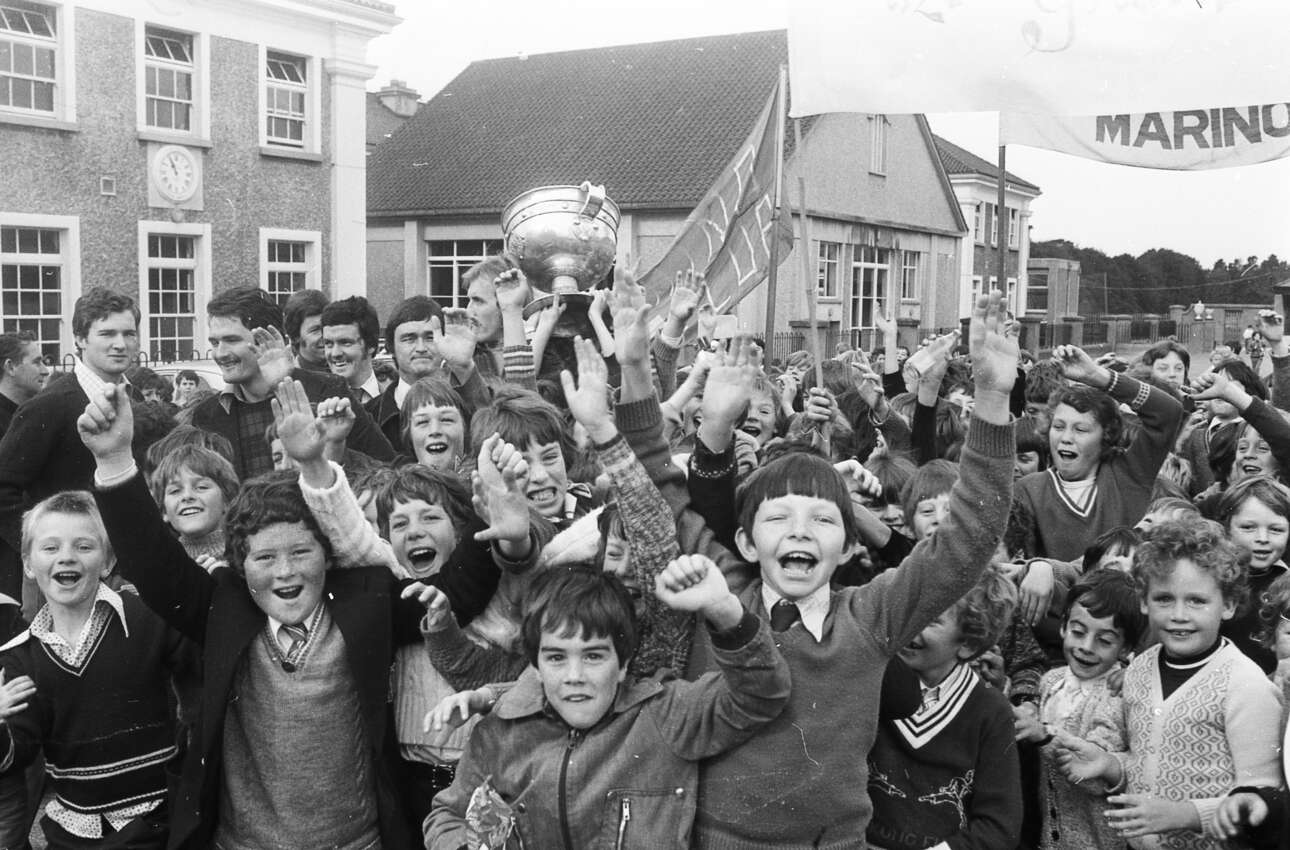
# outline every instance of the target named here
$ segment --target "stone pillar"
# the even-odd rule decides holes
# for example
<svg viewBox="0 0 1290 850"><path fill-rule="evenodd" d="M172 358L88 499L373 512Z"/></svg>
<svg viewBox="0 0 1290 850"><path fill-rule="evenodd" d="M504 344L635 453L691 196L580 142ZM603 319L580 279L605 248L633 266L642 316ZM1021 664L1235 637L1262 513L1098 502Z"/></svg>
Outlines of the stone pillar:
<svg viewBox="0 0 1290 850"><path fill-rule="evenodd" d="M375 73L377 67L352 58L325 59L324 67L328 75L331 107L330 124L331 204L331 255L329 289L333 300L366 293L366 83Z"/></svg>

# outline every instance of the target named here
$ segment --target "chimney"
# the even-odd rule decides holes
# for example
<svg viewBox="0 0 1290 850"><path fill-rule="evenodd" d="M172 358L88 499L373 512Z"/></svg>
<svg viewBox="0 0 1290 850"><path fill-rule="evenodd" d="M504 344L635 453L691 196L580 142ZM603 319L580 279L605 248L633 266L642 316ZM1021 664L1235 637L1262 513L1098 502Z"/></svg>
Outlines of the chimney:
<svg viewBox="0 0 1290 850"><path fill-rule="evenodd" d="M416 113L420 105L418 92L407 86L404 81L392 79L388 85L376 93L383 106L403 117L410 117Z"/></svg>

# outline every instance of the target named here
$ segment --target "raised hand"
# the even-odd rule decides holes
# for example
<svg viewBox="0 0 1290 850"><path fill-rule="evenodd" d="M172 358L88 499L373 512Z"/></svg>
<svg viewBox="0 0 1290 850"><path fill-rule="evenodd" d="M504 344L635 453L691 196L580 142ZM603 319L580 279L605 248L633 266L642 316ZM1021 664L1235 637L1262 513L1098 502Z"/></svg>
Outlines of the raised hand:
<svg viewBox="0 0 1290 850"><path fill-rule="evenodd" d="M623 265L615 265L612 292L611 309L616 310L623 307L630 307L640 310L646 310L648 305L644 289L637 283L634 269L628 268Z"/></svg>
<svg viewBox="0 0 1290 850"><path fill-rule="evenodd" d="M259 365L261 376L269 387L275 387L281 381L288 377L294 367L294 360L283 336L275 327L252 329L252 349Z"/></svg>
<svg viewBox="0 0 1290 850"><path fill-rule="evenodd" d="M332 445L344 444L353 428L357 418L350 399L345 397L330 397L318 403L316 415L324 430L324 438L326 442Z"/></svg>
<svg viewBox="0 0 1290 850"><path fill-rule="evenodd" d="M495 433L481 443L476 469L472 476L472 501L478 515L489 524L487 528L474 535L477 542L498 542L510 556L526 554L515 547L527 549L530 526L529 506L521 482L528 474L528 465L518 449Z"/></svg>
<svg viewBox="0 0 1290 850"><path fill-rule="evenodd" d="M474 355L477 344L477 335L465 309L457 308L444 309L442 326L438 317L432 317L430 321L439 355L443 358L448 368L455 373L468 372L474 365Z"/></svg>
<svg viewBox="0 0 1290 850"><path fill-rule="evenodd" d="M437 632L447 626L452 616L451 608L447 597L439 588L419 582L414 582L405 587L401 594L402 599L415 599L427 609L423 622L424 631Z"/></svg>
<svg viewBox="0 0 1290 850"><path fill-rule="evenodd" d="M703 555L682 555L670 563L655 577L655 596L672 610L702 613L717 629L727 629L737 625L742 617L742 605L730 590L722 573L713 561Z"/></svg>
<svg viewBox="0 0 1290 850"><path fill-rule="evenodd" d="M426 714L422 724L424 733L440 732L446 729L455 729L466 723L473 716L488 711L495 701L491 690L484 688L459 692L446 697L437 704L435 708Z"/></svg>
<svg viewBox="0 0 1290 850"><path fill-rule="evenodd" d="M609 406L608 367L593 344L576 336L573 343L578 371L577 382L568 370L562 370L560 377L565 395L566 405L576 420L584 426L593 440L601 444L613 438L616 432Z"/></svg>
<svg viewBox="0 0 1290 850"><path fill-rule="evenodd" d="M702 407L704 421L720 422L729 427L741 416L747 408L758 373L751 363L751 345L746 337L733 339L730 354L712 354L713 364L706 379Z"/></svg>
<svg viewBox="0 0 1290 850"><path fill-rule="evenodd" d="M86 406L85 410L77 420L77 429L82 441L94 456L100 468L115 461L129 461L133 430L133 413L127 393L121 385L107 385L101 393L95 393Z"/></svg>
<svg viewBox="0 0 1290 850"><path fill-rule="evenodd" d="M698 309L699 294L706 284L704 275L690 269L677 272L670 297L669 310L669 317L677 322L683 328Z"/></svg>
<svg viewBox="0 0 1290 850"><path fill-rule="evenodd" d="M1006 394L1010 392L1016 379L1019 347L1016 337L1016 325L1008 322L1006 304L997 290L977 299L970 324L969 345L974 379L978 394L983 391Z"/></svg>
<svg viewBox="0 0 1290 850"><path fill-rule="evenodd" d="M1270 344L1274 345L1284 339L1284 318L1273 310L1259 310L1259 332Z"/></svg>
<svg viewBox="0 0 1290 850"><path fill-rule="evenodd" d="M889 337L894 339L897 332L897 324L894 318L887 315L884 311L876 310L874 313L874 320L875 328L883 335L884 341Z"/></svg>
<svg viewBox="0 0 1290 850"><path fill-rule="evenodd" d="M516 267L500 273L493 281L496 298L500 311L513 310L521 311L528 301L530 296L528 283L522 271Z"/></svg>
<svg viewBox="0 0 1290 850"><path fill-rule="evenodd" d="M832 422L837 410L837 403L831 392L823 387L812 387L807 392L804 402L803 416L807 421L822 425Z"/></svg>
<svg viewBox="0 0 1290 850"><path fill-rule="evenodd" d="M1110 374L1108 370L1094 362L1084 350L1074 345L1063 345L1053 348L1052 358L1060 364L1064 377L1100 389L1107 387L1110 382Z"/></svg>
<svg viewBox="0 0 1290 850"><path fill-rule="evenodd" d="M318 461L323 458L327 443L325 426L315 415L302 383L294 380L285 380L275 387L275 397L270 401L278 436L288 456L301 465Z"/></svg>

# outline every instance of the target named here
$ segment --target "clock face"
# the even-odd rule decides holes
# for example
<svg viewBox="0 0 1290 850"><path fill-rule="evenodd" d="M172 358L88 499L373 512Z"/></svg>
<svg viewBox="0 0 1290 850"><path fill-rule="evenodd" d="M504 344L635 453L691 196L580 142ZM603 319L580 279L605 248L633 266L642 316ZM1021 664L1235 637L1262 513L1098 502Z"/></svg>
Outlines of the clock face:
<svg viewBox="0 0 1290 850"><path fill-rule="evenodd" d="M197 164L191 152L184 148L172 145L161 148L156 154L153 164L153 176L158 191L169 200L181 203L191 198L196 192L198 179Z"/></svg>

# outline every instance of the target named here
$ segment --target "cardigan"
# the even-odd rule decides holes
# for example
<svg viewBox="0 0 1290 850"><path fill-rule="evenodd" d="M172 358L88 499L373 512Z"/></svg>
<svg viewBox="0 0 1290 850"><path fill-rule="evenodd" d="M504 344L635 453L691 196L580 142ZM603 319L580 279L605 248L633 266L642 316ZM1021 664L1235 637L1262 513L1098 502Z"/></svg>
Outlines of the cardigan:
<svg viewBox="0 0 1290 850"><path fill-rule="evenodd" d="M249 646L264 630L267 615L255 604L243 576L224 566L209 574L189 558L162 520L141 475L136 474L122 483L94 491L122 575L135 584L143 601L174 628L199 644L204 670L201 707L172 799L170 848L209 848L217 821L224 770L222 738L227 708ZM409 583L396 581L386 566L327 571L323 602L345 642L345 653L357 691L366 741L372 749L382 847L392 850L414 847L398 798L391 769L398 752L389 720L388 673L396 646L421 641L418 624L424 609L414 600L400 600L399 591ZM327 805L326 793L320 790L318 805Z"/></svg>
<svg viewBox="0 0 1290 850"><path fill-rule="evenodd" d="M704 764L694 845L699 848L737 848L741 850L862 848L872 809L867 791L868 775L863 756L871 749L877 730L882 679L888 660L973 586L991 559L1007 520L1015 455L1013 426L973 420L961 459L962 474L951 490L948 515L935 534L917 544L900 567L884 572L867 585L831 591L821 642L796 625L776 636L794 679L788 707L754 739ZM738 594L746 607L761 617L766 616L759 579ZM711 670L710 642L701 637L692 651L691 670Z"/></svg>
<svg viewBox="0 0 1290 850"><path fill-rule="evenodd" d="M1096 494L1090 508L1083 514L1070 505L1056 480L1054 470L1039 471L1022 477L1016 484L1016 508L1013 519L1027 557L1044 557L1070 561L1079 559L1100 534L1115 526L1134 526L1146 512L1159 470L1170 450L1182 415L1182 406L1168 393L1120 374L1111 394L1116 401L1129 404L1139 414L1141 429L1126 451L1101 462L1095 477Z"/></svg>
<svg viewBox="0 0 1290 850"><path fill-rule="evenodd" d="M1168 850L1219 850L1223 845L1215 830L1214 815L1221 798L1238 786L1281 786L1279 753L1281 706L1278 693L1254 662L1242 654L1229 640L1204 665L1168 698L1163 700L1157 659L1162 647L1157 644L1136 657L1129 666L1123 682L1123 721L1128 751L1115 754L1122 764L1126 793L1146 793L1174 801L1189 800L1198 810L1203 833L1175 831L1130 842L1135 847Z"/></svg>

